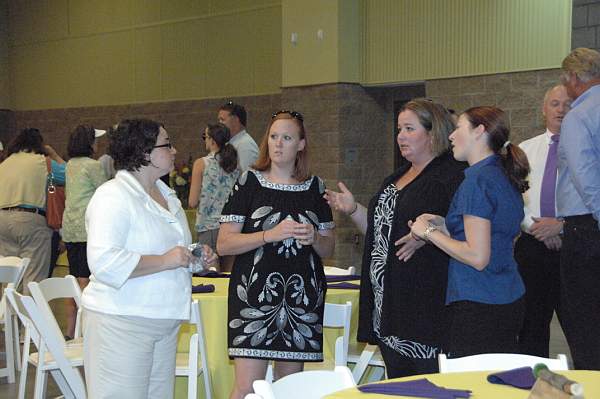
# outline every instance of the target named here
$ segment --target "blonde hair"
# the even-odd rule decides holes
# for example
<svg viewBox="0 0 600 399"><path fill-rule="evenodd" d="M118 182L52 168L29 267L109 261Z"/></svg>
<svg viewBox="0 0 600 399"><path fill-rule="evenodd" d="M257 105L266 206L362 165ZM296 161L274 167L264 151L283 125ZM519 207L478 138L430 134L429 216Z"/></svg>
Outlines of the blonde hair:
<svg viewBox="0 0 600 399"><path fill-rule="evenodd" d="M575 48L562 62L562 68L566 74L574 73L580 81L586 83L595 78L600 78L600 53L595 50L587 48Z"/></svg>

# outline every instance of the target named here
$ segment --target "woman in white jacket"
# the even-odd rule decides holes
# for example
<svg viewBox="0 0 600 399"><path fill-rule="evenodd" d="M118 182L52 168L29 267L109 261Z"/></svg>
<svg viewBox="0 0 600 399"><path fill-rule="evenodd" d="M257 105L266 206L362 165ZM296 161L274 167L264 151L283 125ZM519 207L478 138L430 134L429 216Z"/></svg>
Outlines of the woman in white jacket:
<svg viewBox="0 0 600 399"><path fill-rule="evenodd" d="M184 212L174 192L161 181L160 177L172 171L176 151L170 142L166 130L155 121L141 120L123 120L110 134L109 154L114 158L117 173L115 178L99 187L89 203L86 214L86 225L88 236L88 262L91 273L90 282L83 293L84 321L84 359L89 398L171 398L173 394L177 334L181 320L189 318L191 298L191 277L188 267L193 256L187 248L191 241L191 236ZM212 264L216 258L210 248L204 246L205 262Z"/></svg>

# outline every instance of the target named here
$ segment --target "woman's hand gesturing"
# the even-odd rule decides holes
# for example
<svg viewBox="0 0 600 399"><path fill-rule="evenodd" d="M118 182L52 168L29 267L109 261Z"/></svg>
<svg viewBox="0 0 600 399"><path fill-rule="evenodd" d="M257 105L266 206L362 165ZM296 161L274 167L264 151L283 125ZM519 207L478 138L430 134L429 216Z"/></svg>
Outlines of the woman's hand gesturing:
<svg viewBox="0 0 600 399"><path fill-rule="evenodd" d="M347 214L353 213L357 208L357 204L352 193L348 189L342 182L338 182L338 186L341 192L337 192L327 189L326 190L324 196L325 199L331 208L344 213Z"/></svg>

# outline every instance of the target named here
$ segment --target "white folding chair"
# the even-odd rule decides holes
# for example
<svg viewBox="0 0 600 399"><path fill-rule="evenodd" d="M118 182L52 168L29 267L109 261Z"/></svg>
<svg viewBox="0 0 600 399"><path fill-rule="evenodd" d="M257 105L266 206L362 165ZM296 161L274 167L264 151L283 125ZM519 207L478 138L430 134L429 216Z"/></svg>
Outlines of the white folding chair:
<svg viewBox="0 0 600 399"><path fill-rule="evenodd" d="M563 371L569 369L566 355L560 353L556 359L551 359L528 355L504 353L492 353L488 354L482 354L452 359L448 359L445 354L439 354L438 359L440 373L477 371L500 370L508 370L521 367L533 367L537 364L542 363L552 370Z"/></svg>
<svg viewBox="0 0 600 399"><path fill-rule="evenodd" d="M81 343L81 313L82 315L81 298L82 293L75 276L69 275L61 278L57 277L52 278L48 278L39 282L29 282L28 287L32 296L43 313L48 319L48 323L56 330L59 335L63 335L62 331L55 317L52 312L49 302L56 299L63 299L67 298L75 301L77 307L76 322L73 342Z"/></svg>
<svg viewBox="0 0 600 399"><path fill-rule="evenodd" d="M0 377L7 377L9 383L15 383L15 367L20 370L20 361L19 332L18 321L15 314L11 311L11 307L7 305L5 295L2 295L0 302L0 323L4 325L4 332L6 356L6 367L0 370ZM0 257L0 284L7 284L5 288L18 288L23 277L24 273L30 262L30 258L22 258L10 256L11 257Z"/></svg>
<svg viewBox="0 0 600 399"><path fill-rule="evenodd" d="M353 387L356 385L353 379L352 374L346 366L336 366L334 370L327 370L307 371L291 374L273 383L263 380L254 381L253 385L254 393L264 399L307 399L320 398L328 394L341 390Z"/></svg>
<svg viewBox="0 0 600 399"><path fill-rule="evenodd" d="M355 274L355 267L351 266L345 269L331 266L325 266L324 269L325 275L340 275L342 276L347 275L351 275Z"/></svg>
<svg viewBox="0 0 600 399"><path fill-rule="evenodd" d="M344 304L325 303L324 309L323 328L343 328L342 336L338 337L335 344L334 362L335 366L347 366L350 327L352 310L352 303L348 301ZM305 367L317 369L330 366L326 363L305 363ZM273 381L273 366L269 362L266 375L265 380L270 382Z"/></svg>
<svg viewBox="0 0 600 399"><path fill-rule="evenodd" d="M66 399L86 399L86 392L84 380L77 368L83 366L83 346L66 347L62 334L57 334L55 328L49 325L46 318L31 297L18 294L14 289L10 288L6 293L11 306L26 327L23 360L24 365L28 361L36 365L36 375L34 399L46 398L47 373L51 374ZM23 399L25 391L24 379L20 379L18 398ZM30 339L36 346L39 352L29 355L29 349Z"/></svg>
<svg viewBox="0 0 600 399"><path fill-rule="evenodd" d="M205 391L205 399L211 399L212 393L208 363L206 352L205 337L201 313L201 308L198 300L193 300L191 307L191 315L189 323L196 326L196 332L190 337L188 354L182 353L177 353L176 364L176 376L187 376L188 380L188 399L197 399L197 394L198 377L201 373L203 376Z"/></svg>
<svg viewBox="0 0 600 399"><path fill-rule="evenodd" d="M348 363L356 363L352 371L354 379L359 384L369 367L374 367L376 368L370 376L369 382L380 380L385 378L385 365L383 358L379 349L376 345L366 344L362 350L360 350L360 344L349 348L348 359Z"/></svg>

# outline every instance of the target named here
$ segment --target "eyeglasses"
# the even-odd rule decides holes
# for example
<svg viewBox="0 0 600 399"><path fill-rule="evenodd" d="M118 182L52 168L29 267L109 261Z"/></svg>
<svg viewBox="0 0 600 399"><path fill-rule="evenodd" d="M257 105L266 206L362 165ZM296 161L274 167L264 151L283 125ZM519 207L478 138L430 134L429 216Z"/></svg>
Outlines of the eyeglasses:
<svg viewBox="0 0 600 399"><path fill-rule="evenodd" d="M301 113L295 111L285 110L281 110L272 114L272 119L275 119L278 115L287 113L288 114L294 118L302 122L304 121L303 117Z"/></svg>
<svg viewBox="0 0 600 399"><path fill-rule="evenodd" d="M169 149L172 149L173 147L172 143L165 143L167 144L157 145L153 146L153 148L165 148L165 147Z"/></svg>

